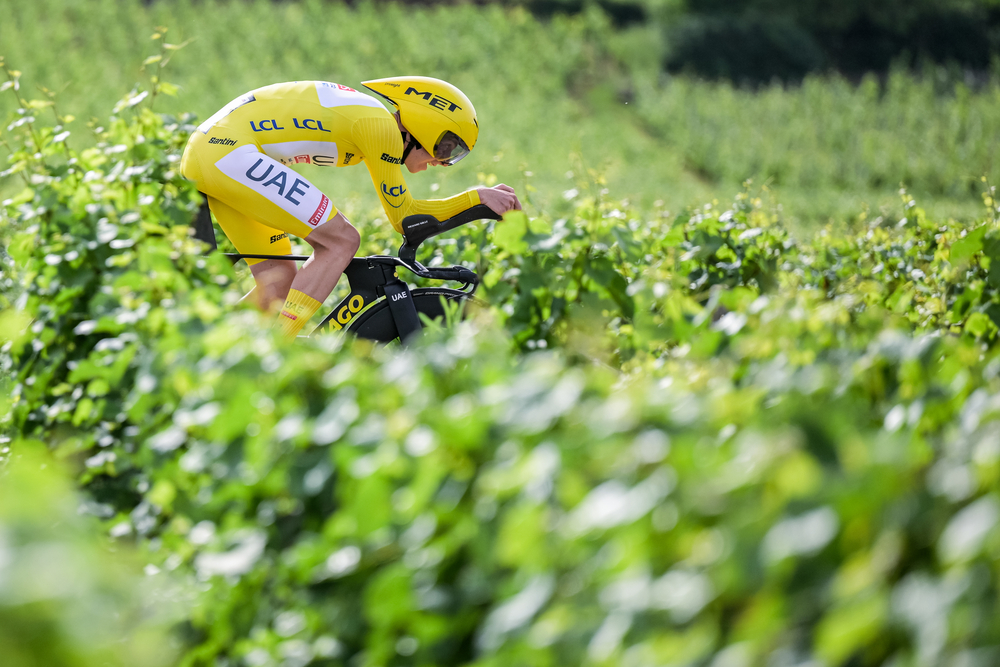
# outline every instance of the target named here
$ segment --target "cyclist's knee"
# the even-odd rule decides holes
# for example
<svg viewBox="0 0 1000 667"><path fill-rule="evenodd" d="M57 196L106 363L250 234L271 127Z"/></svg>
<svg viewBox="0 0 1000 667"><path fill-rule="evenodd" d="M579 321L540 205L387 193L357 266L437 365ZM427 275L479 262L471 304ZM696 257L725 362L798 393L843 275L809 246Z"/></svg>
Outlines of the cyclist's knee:
<svg viewBox="0 0 1000 667"><path fill-rule="evenodd" d="M361 240L360 234L340 212L338 214L308 235L306 240L317 250L337 250L348 252L352 255L359 249Z"/></svg>
<svg viewBox="0 0 1000 667"><path fill-rule="evenodd" d="M345 250L349 250L352 257L359 250L361 243L361 236L357 229L345 219L339 233L343 238L343 246Z"/></svg>

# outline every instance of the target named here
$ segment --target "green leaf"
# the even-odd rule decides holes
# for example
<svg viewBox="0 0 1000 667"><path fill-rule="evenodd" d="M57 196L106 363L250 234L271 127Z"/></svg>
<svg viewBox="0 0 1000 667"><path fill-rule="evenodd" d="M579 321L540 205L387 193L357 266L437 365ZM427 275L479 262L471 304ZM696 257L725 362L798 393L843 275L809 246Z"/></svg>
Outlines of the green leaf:
<svg viewBox="0 0 1000 667"><path fill-rule="evenodd" d="M986 313L980 312L975 312L970 315L966 321L964 328L965 331L978 338L984 337L992 330L996 330L996 327Z"/></svg>
<svg viewBox="0 0 1000 667"><path fill-rule="evenodd" d="M0 346L9 342L18 349L34 336L27 330L31 322L31 317L23 311L9 308L0 311Z"/></svg>
<svg viewBox="0 0 1000 667"><path fill-rule="evenodd" d="M916 293L911 285L908 282L906 285L902 285L896 289L892 295L887 299L886 304L894 313L901 314L907 311Z"/></svg>
<svg viewBox="0 0 1000 667"><path fill-rule="evenodd" d="M527 216L520 212L509 212L503 219L495 224L492 241L501 250L513 255L524 254L528 249L528 243L523 239L528 231L528 225Z"/></svg>
<svg viewBox="0 0 1000 667"><path fill-rule="evenodd" d="M167 82L161 82L157 84L157 89L159 92L169 96L176 96L178 92L179 88L177 85Z"/></svg>
<svg viewBox="0 0 1000 667"><path fill-rule="evenodd" d="M972 256L983 249L983 239L989 226L984 224L972 231L967 233L965 237L954 242L951 246L949 257L952 264L958 266L965 264L972 258Z"/></svg>
<svg viewBox="0 0 1000 667"><path fill-rule="evenodd" d="M1000 288L1000 237L996 233L992 233L984 239L983 246L984 255L989 259L989 269L987 281L993 288Z"/></svg>
<svg viewBox="0 0 1000 667"><path fill-rule="evenodd" d="M622 314L625 318L630 319L634 316L634 302L627 292L628 284L625 278L618 273L609 259L603 257L590 260L584 269L588 276L607 291L620 309Z"/></svg>
<svg viewBox="0 0 1000 667"><path fill-rule="evenodd" d="M186 40L180 44L176 44L166 43L163 44L164 49L174 51L179 50L185 47L195 40L192 38L187 40Z"/></svg>
<svg viewBox="0 0 1000 667"><path fill-rule="evenodd" d="M174 485L169 480L160 479L149 492L147 497L151 502L160 507L169 508L172 504L177 495L177 491Z"/></svg>
<svg viewBox="0 0 1000 667"><path fill-rule="evenodd" d="M126 99L125 103L127 107L133 107L141 103L148 95L148 91L142 91Z"/></svg>
<svg viewBox="0 0 1000 667"><path fill-rule="evenodd" d="M110 387L107 381L100 378L98 378L91 381L88 385L86 391L87 396L98 397L106 395L109 391Z"/></svg>
<svg viewBox="0 0 1000 667"><path fill-rule="evenodd" d="M78 402L72 419L72 423L78 426L90 420L93 415L95 406L93 400L87 397L84 397Z"/></svg>
<svg viewBox="0 0 1000 667"><path fill-rule="evenodd" d="M883 595L876 595L834 610L823 617L816 632L816 646L818 655L831 665L840 665L849 657L858 652L862 652L882 634L888 606Z"/></svg>
<svg viewBox="0 0 1000 667"><path fill-rule="evenodd" d="M626 227L619 226L612 229L612 234L627 259L634 262L642 260L644 254L642 246L635 239L632 231Z"/></svg>

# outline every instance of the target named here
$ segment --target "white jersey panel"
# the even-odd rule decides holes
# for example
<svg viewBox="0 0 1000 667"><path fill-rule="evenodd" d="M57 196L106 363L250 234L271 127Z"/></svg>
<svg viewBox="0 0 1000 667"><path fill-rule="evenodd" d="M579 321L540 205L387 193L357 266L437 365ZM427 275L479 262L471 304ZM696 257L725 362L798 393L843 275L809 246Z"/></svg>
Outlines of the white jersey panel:
<svg viewBox="0 0 1000 667"><path fill-rule="evenodd" d="M314 228L324 223L331 205L329 199L315 186L295 172L259 151L255 145L246 145L237 148L215 163L216 167L227 176L260 194L300 221Z"/></svg>
<svg viewBox="0 0 1000 667"><path fill-rule="evenodd" d="M255 94L252 92L240 96L228 103L204 122L197 129L206 135L213 126L236 109L246 104L256 101Z"/></svg>
<svg viewBox="0 0 1000 667"><path fill-rule="evenodd" d="M278 143L262 144L261 148L264 153L284 164L297 164L302 163L320 166L337 166L339 152L337 144L333 142L307 141L292 141Z"/></svg>
<svg viewBox="0 0 1000 667"><path fill-rule="evenodd" d="M342 106L365 106L386 109L379 101L372 97L342 84L316 81L316 87L319 101L322 106L328 108Z"/></svg>

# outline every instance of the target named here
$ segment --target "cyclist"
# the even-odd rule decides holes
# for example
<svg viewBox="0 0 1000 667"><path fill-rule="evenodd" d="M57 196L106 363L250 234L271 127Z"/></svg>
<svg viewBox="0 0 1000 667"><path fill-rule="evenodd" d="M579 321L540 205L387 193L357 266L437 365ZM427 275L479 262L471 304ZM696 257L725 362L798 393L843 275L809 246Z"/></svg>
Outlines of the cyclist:
<svg viewBox="0 0 1000 667"><path fill-rule="evenodd" d="M505 184L473 190L440 200L415 200L409 192L400 167L416 174L430 166L453 166L473 149L480 131L472 102L457 87L435 78L410 76L365 81L363 86L387 99L396 111L391 115L378 99L344 85L318 81L280 83L257 89L232 101L199 126L187 144L181 163L181 173L199 186L219 224L241 254L291 254L289 234L305 239L314 252L301 269L285 260L248 260L257 287L250 293L259 307L267 311L283 302L276 325L288 337L296 335L320 307L359 248L361 236L324 193L287 165L299 164L344 167L365 163L391 225L399 232L405 215L430 214L443 220L482 202L499 214L522 207L513 189Z"/></svg>

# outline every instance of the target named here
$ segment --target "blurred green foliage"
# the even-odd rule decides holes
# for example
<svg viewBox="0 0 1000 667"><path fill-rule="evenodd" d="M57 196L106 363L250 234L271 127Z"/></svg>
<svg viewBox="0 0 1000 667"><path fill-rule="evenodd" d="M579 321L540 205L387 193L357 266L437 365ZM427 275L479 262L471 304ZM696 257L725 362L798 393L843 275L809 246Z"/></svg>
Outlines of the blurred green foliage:
<svg viewBox="0 0 1000 667"><path fill-rule="evenodd" d="M0 642L4 667L88 667L102 665L121 667L157 667L172 664L176 655L163 634L169 611L177 603L176 590L153 584L154 577L145 577L135 556L101 536L96 519L78 516L79 498L41 443L19 439L13 454L5 437L0 452L5 464L0 471Z"/></svg>
<svg viewBox="0 0 1000 667"><path fill-rule="evenodd" d="M411 348L383 347L330 335L283 346L255 313L237 306L239 275L219 256L206 256L188 234L197 194L174 170L191 119L158 115L149 106L171 87L158 79L127 94L91 140L68 144L64 117L22 95L6 140L14 155L5 176L22 180L20 192L2 203L0 223L11 240L1 279L15 306L0 313L0 422L15 456L41 441L72 470L110 536L142 548L151 566L193 591L175 632L183 665L629 665L923 665L996 663L1000 636L994 601L1000 592L1000 346L1000 211L986 183L985 218L971 226L933 219L904 192L896 216L861 219L857 233L795 238L762 193L747 188L729 205L708 204L677 215L611 198L599 179L564 194L566 214L511 215L504 222L463 229L435 244L425 262L462 262L483 272L485 310L469 321L432 329ZM390 249L395 241L374 215L359 221L368 251Z"/></svg>

